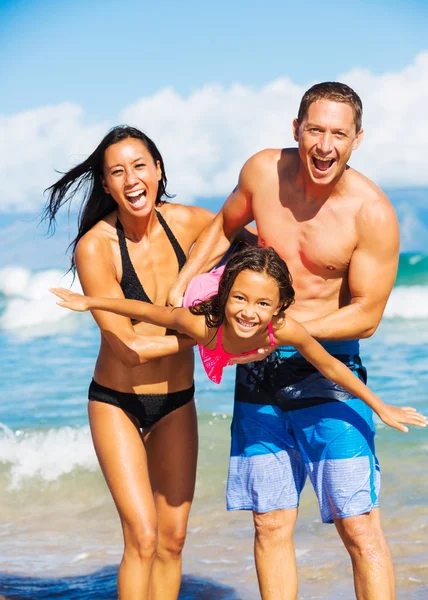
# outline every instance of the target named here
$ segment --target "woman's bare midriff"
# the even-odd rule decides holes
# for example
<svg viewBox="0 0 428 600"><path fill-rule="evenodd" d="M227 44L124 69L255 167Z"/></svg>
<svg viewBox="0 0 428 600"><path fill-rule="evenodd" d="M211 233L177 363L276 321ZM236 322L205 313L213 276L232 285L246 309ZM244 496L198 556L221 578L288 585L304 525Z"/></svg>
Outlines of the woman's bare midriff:
<svg viewBox="0 0 428 600"><path fill-rule="evenodd" d="M192 386L194 367L194 353L193 348L183 351L177 354L151 360L139 366L128 367L119 360L106 341L102 338L94 373L94 379L99 384L117 391L144 394L169 393L187 389Z"/></svg>
<svg viewBox="0 0 428 600"><path fill-rule="evenodd" d="M100 348L94 371L94 378L97 383L114 390L123 392L145 394L170 393L185 390L192 386L194 371L194 353L193 348L157 359L152 359L138 366L130 367L123 363L102 335ZM171 243L159 225L158 237L151 240L150 251L137 257L131 243L127 241L128 249L139 280L144 282L144 289L155 305L165 306L167 294L177 275L177 258ZM142 336L156 337L165 335L165 328L141 322L134 325L135 332ZM119 282L122 276L122 260L114 234L110 240L111 257ZM169 222L173 222L179 206L165 205L158 209ZM180 238L180 244L184 252L188 254L190 243L187 239ZM108 225L113 226L116 221L116 215L112 215ZM175 225L175 232L180 229Z"/></svg>

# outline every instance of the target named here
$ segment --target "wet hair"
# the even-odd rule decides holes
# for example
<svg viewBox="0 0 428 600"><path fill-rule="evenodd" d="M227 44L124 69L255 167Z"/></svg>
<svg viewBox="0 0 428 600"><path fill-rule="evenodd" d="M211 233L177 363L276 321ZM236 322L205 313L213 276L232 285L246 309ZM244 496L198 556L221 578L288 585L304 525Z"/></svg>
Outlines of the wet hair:
<svg viewBox="0 0 428 600"><path fill-rule="evenodd" d="M316 84L306 91L302 98L299 109L297 120L300 125L305 117L311 104L316 101L324 99L347 104L353 109L356 132L357 134L362 126L362 115L363 111L362 102L357 93L351 88L345 84L338 82L324 82Z"/></svg>
<svg viewBox="0 0 428 600"><path fill-rule="evenodd" d="M227 262L219 283L218 293L195 305L190 307L190 312L195 315L204 315L207 328L217 328L223 323L225 316L225 308L231 290L236 278L242 271L247 270L268 275L278 284L280 299L280 310L284 312L294 301L295 294L291 275L285 262L272 247L247 247L231 256Z"/></svg>
<svg viewBox="0 0 428 600"><path fill-rule="evenodd" d="M107 215L118 207L112 196L104 191L102 181L105 151L109 147L128 138L140 140L149 152L155 163L159 161L161 173L155 204L160 207L164 202L163 198L169 198L174 197L166 192L167 180L163 160L161 154L153 141L137 128L121 125L111 129L88 158L67 172L54 184L45 190L48 195L48 199L41 218L48 221L48 231L54 231L57 213L62 206L73 199L78 192L83 192L83 197L78 216L78 234L68 247L72 249L70 270L75 273L75 253L77 244L84 234Z"/></svg>

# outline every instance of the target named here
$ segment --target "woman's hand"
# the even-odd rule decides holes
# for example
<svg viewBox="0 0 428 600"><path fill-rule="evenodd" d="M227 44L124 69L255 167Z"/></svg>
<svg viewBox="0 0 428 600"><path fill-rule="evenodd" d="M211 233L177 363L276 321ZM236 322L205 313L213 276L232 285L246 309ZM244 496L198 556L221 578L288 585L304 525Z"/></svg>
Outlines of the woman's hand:
<svg viewBox="0 0 428 600"><path fill-rule="evenodd" d="M426 427L428 422L426 417L420 414L415 408L406 406L407 407L396 407L386 404L382 408L376 411L380 419L386 424L403 432L408 432L409 429L403 424L407 424L420 427Z"/></svg>
<svg viewBox="0 0 428 600"><path fill-rule="evenodd" d="M71 310L79 312L84 312L90 309L89 297L71 291L63 288L49 288L49 291L61 299L62 300L57 301L58 305Z"/></svg>

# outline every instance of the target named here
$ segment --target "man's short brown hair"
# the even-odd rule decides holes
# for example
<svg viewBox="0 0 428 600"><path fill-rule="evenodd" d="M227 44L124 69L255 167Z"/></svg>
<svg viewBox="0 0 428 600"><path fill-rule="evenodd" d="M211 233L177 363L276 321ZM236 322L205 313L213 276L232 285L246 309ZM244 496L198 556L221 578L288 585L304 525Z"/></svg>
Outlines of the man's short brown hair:
<svg viewBox="0 0 428 600"><path fill-rule="evenodd" d="M354 118L357 134L360 130L362 125L362 114L363 110L361 100L357 93L351 88L345 84L338 82L324 82L316 84L306 91L302 98L299 109L297 119L299 124L302 122L308 111L310 105L315 101L324 99L348 104L352 107L354 114Z"/></svg>

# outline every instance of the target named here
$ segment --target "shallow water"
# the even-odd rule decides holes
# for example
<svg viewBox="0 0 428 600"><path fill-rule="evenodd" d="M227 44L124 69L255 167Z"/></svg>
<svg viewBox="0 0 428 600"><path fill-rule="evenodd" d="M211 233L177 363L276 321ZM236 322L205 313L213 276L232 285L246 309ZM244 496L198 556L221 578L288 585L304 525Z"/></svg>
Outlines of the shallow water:
<svg viewBox="0 0 428 600"><path fill-rule="evenodd" d="M42 481L38 478L28 479L16 489L10 489L0 498L0 511L3 517L0 529L0 550L4 572L10 577L0 576L0 593L13 598L12 592L23 598L95 598L96 591L105 598L114 593L114 574L121 557L122 539L117 515L108 491L99 472L78 469L53 481ZM256 579L252 554L252 516L245 511L228 513L224 509L224 495L227 466L230 418L205 413L200 416L201 449L196 495L190 520L184 559L184 572L189 575L182 598L240 598L248 600L258 598ZM396 457L397 441L380 439L377 450L383 467L382 509L384 526L396 564L399 598L406 600L428 597L428 562L426 541L428 533L428 511L425 481L420 477L427 451L418 439L400 447L400 455ZM317 505L309 485L303 494L296 534L296 547L301 585L301 600L352 598L352 580L349 560L338 539L334 527L320 523ZM191 580L195 586L206 585L205 597L199 591L192 596ZM214 584L225 586L227 592L222 597ZM71 585L76 585L82 595L75 596ZM8 484L3 471L1 484L3 489ZM33 586L33 595L28 596L25 586ZM36 581L43 574L43 584Z"/></svg>
<svg viewBox="0 0 428 600"><path fill-rule="evenodd" d="M122 551L122 537L116 512L98 467L87 426L86 393L97 351L99 334L89 317L48 311L38 313L38 276L46 288L46 275L34 276L33 296L26 298L0 296L0 351L2 358L2 402L0 406L0 550L1 558L0 597L29 599L46 598L82 599L115 598L115 578ZM253 533L251 514L244 512L226 513L224 499L232 405L234 369L226 369L221 387L209 383L198 360L195 375L200 426L200 454L196 494L184 556L184 580L181 598L254 600L259 597L252 553ZM426 483L426 464L428 452L428 430L413 430L406 435L377 423L377 448L383 475L381 502L384 526L395 562L399 600L420 600L428 598L428 491ZM369 370L369 384L385 400L396 405L412 404L428 415L428 352L427 285L416 288L397 287L382 325L374 337L362 343L362 355ZM321 524L315 499L309 484L302 497L296 536L301 600L353 598L351 565L333 526ZM13 328L13 318L21 312L15 300L25 301L27 326ZM411 319L393 317L404 296Z"/></svg>

